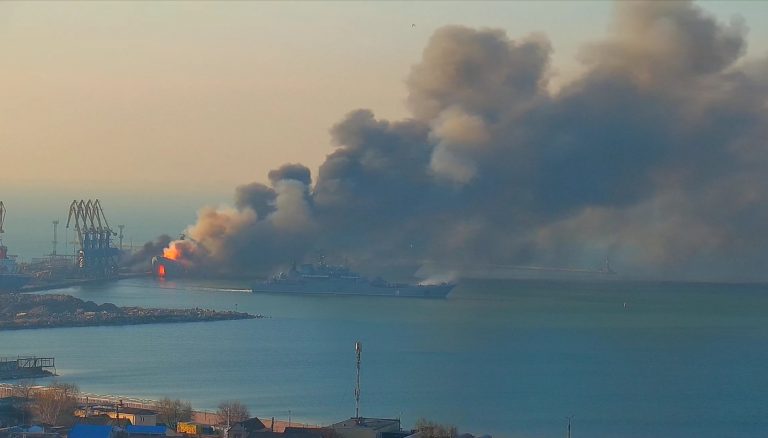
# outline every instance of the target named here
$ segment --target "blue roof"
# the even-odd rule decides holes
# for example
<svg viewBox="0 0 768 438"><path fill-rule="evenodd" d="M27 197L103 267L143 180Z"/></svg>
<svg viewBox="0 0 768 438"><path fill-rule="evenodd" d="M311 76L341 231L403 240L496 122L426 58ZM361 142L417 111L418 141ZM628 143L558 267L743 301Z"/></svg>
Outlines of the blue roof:
<svg viewBox="0 0 768 438"><path fill-rule="evenodd" d="M105 426L81 424L76 424L71 430L68 435L69 438L110 438L113 430L112 426Z"/></svg>
<svg viewBox="0 0 768 438"><path fill-rule="evenodd" d="M126 427L126 432L129 434L154 435L166 435L166 427L164 426L131 425L130 425Z"/></svg>

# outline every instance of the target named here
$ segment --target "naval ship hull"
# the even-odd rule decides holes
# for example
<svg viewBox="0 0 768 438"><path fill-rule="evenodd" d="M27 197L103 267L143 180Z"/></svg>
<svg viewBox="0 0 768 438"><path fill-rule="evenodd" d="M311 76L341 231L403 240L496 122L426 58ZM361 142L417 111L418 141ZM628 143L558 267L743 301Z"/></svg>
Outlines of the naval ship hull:
<svg viewBox="0 0 768 438"><path fill-rule="evenodd" d="M369 283L365 281L340 281L336 279L312 279L311 281L293 280L266 281L252 285L252 293L259 293L325 295L353 295L421 298L441 299L445 298L455 285L451 284L427 285L402 285L394 284L378 285Z"/></svg>
<svg viewBox="0 0 768 438"><path fill-rule="evenodd" d="M31 277L26 275L18 274L0 274L0 293L16 292L26 285L31 281Z"/></svg>

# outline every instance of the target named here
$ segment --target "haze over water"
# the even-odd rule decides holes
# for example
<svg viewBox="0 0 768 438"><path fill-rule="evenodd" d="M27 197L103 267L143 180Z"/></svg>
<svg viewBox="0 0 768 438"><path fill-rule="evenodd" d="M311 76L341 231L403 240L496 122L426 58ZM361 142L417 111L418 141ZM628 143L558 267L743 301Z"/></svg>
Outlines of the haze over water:
<svg viewBox="0 0 768 438"><path fill-rule="evenodd" d="M564 415L575 415L574 436L605 437L690 436L705 437L758 436L768 425L765 409L768 326L766 285L606 282L588 283L529 281L466 281L446 301L363 297L255 295L243 292L219 291L207 284L128 280L114 284L63 290L84 300L150 307L201 307L266 314L267 319L205 323L27 330L0 333L0 355L31 354L55 356L62 380L77 383L83 391L152 398L168 396L191 400L196 408L214 409L222 399L241 399L257 416L287 418L289 409L295 421L324 424L350 417L354 411L354 340L363 341L362 412L365 416L401 417L407 427L420 416L457 425L461 431L491 433L497 437L560 437L564 432Z"/></svg>

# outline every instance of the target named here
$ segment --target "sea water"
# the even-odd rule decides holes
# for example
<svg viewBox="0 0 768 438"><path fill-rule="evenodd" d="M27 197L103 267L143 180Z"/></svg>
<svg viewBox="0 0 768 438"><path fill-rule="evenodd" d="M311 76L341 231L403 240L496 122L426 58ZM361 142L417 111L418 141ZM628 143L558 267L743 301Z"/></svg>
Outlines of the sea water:
<svg viewBox="0 0 768 438"><path fill-rule="evenodd" d="M26 354L55 357L60 380L76 383L83 391L154 399L166 396L188 400L197 408L214 410L222 400L241 400L256 416L286 418L313 424L327 424L354 416L355 340L363 343L361 382L361 415L401 419L407 427L420 417L458 426L459 430L502 437L564 437L567 416L573 416L573 437L734 437L763 436L768 428L768 287L761 285L626 282L508 281L463 281L446 300L375 297L252 294L242 290L248 285L132 279L104 285L56 290L98 303L110 302L124 306L195 308L247 311L268 318L219 322L21 330L0 332L0 357Z"/></svg>

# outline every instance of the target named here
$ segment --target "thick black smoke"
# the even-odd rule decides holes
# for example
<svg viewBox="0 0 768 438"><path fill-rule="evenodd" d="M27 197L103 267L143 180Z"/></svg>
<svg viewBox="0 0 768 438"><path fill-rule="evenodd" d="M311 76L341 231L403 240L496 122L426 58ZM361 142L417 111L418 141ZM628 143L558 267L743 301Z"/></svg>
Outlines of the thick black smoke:
<svg viewBox="0 0 768 438"><path fill-rule="evenodd" d="M196 254L199 266L226 272L261 272L320 252L377 270L402 265L417 267L426 260L453 266L489 263L592 267L609 254L623 271L667 277L742 279L766 278L768 205L766 166L768 159L768 62L743 62L745 29L742 23L720 24L691 2L619 2L612 36L583 50L586 73L552 93L547 83L551 45L541 34L512 41L503 31L449 26L436 31L408 77L408 104L414 117L399 121L380 120L367 110L355 110L330 130L337 148L321 166L314 187L308 168L292 163L269 173L270 186L256 183L239 187L232 210L202 209L198 222L187 230L186 254Z"/></svg>
<svg viewBox="0 0 768 438"><path fill-rule="evenodd" d="M131 271L138 272L149 272L151 269L151 259L152 257L163 253L163 249L167 247L173 240L169 235L162 235L157 237L154 241L146 242L139 251L131 254L120 261L121 266Z"/></svg>

